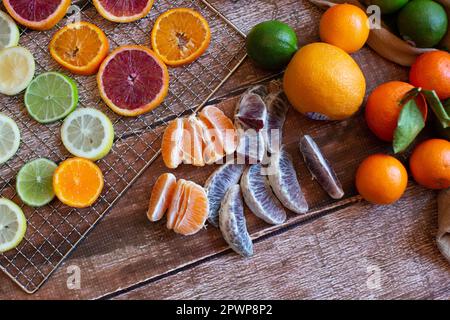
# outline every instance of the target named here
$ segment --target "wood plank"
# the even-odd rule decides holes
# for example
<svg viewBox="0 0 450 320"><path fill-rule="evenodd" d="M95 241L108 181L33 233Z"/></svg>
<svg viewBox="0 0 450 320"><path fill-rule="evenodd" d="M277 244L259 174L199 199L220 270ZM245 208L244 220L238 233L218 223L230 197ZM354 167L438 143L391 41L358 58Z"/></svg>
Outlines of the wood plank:
<svg viewBox="0 0 450 320"><path fill-rule="evenodd" d="M438 252L435 242L437 210L434 192L426 192L418 186L411 184L404 198L394 206L378 207L362 202L307 224L297 224L272 237L265 237L257 241L255 247L256 257L243 260L232 251L158 280L151 281L146 285L116 297L118 299L322 299L450 299L450 266ZM380 268L380 287L368 287L367 282L374 285L371 268Z"/></svg>
<svg viewBox="0 0 450 320"><path fill-rule="evenodd" d="M0 276L0 298L95 298L110 294L176 270L183 266L197 262L226 250L226 246L218 231L210 227L194 237L182 238L166 230L163 223L151 225L145 219L146 207L151 186L159 174L168 171L159 159L152 167L148 169L123 198L74 253L57 271L46 285L35 295L31 297L25 295L3 275ZM353 173L360 160L368 154L389 149L387 145L381 145L368 131L361 116L339 123L321 123L308 120L291 110L286 127L285 142L292 153L310 204L316 210L325 210L335 205L315 183L311 181L298 153L297 144L299 136L306 133L312 134L336 166L338 174L342 179L350 201L354 201ZM368 90L385 81L396 79L406 79L406 70L390 63L379 57L369 49L365 48L355 56L368 79ZM303 2L284 0L278 2L281 12L278 16L287 21L296 15L302 16L297 25L304 40L312 41L317 40L317 19L308 20L308 15L319 15L318 10ZM267 1L260 0L248 3L259 10L248 10L248 7L235 5L230 2L223 2L225 14L231 17L236 24L254 24L262 19L271 18L273 6L267 6ZM222 93L226 93L261 78L266 75L253 67L248 61L230 82ZM249 220L249 228L255 238L264 236L280 228L300 222L303 218L292 215L285 226L272 228L250 215ZM184 166L173 172L179 177L191 179L202 184L215 167L197 168ZM72 265L80 266L82 273L82 290L71 291L66 288L67 268ZM236 99L229 99L219 106L231 115ZM291 18L288 12L294 12ZM346 141L344 145L339 141Z"/></svg>

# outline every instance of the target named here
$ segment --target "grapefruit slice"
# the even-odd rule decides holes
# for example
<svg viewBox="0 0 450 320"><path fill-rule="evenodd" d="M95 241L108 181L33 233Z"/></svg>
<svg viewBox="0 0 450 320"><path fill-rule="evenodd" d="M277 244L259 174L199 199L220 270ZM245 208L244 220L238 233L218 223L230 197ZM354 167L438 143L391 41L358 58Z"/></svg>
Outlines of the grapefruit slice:
<svg viewBox="0 0 450 320"><path fill-rule="evenodd" d="M65 15L71 3L71 0L4 0L3 3L10 16L20 24L31 29L38 30L48 30L54 27Z"/></svg>
<svg viewBox="0 0 450 320"><path fill-rule="evenodd" d="M176 178L172 173L167 173L160 176L155 183L151 194L147 216L150 221L154 222L158 221L162 218L172 202L172 198L175 191L176 185Z"/></svg>
<svg viewBox="0 0 450 320"><path fill-rule="evenodd" d="M113 22L124 23L135 21L140 19L146 16L150 11L153 5L154 0L93 0L93 3L101 16L108 20Z"/></svg>
<svg viewBox="0 0 450 320"><path fill-rule="evenodd" d="M130 45L117 48L104 60L98 72L97 79L100 94L105 103L114 111L119 114L125 116L135 116L143 114L152 110L161 104L167 95L169 84L169 75L166 65L149 49L145 47L136 45Z"/></svg>

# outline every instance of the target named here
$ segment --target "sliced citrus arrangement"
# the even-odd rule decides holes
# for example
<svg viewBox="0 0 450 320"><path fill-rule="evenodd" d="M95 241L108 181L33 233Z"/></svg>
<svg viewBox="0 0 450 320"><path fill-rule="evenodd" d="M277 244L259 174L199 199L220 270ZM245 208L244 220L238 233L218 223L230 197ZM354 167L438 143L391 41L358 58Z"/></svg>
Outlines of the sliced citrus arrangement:
<svg viewBox="0 0 450 320"><path fill-rule="evenodd" d="M61 128L61 136L63 144L69 152L75 156L93 160L93 161L98 160L106 156L110 151L113 145L114 137L114 129L110 120L105 114L98 110L93 108L80 108L69 115L65 120Z"/></svg>
<svg viewBox="0 0 450 320"><path fill-rule="evenodd" d="M96 73L100 65L107 55L109 51L109 42L104 32L94 24L82 21L70 24L56 32L51 41L49 47L50 53L55 61L68 70L76 74L85 75L91 75Z"/></svg>
<svg viewBox="0 0 450 320"><path fill-rule="evenodd" d="M21 47L12 47L0 50L0 93L7 95L15 95L25 90L33 78L35 71L35 61L33 56L28 49Z"/></svg>
<svg viewBox="0 0 450 320"><path fill-rule="evenodd" d="M65 15L72 1L69 0L4 0L3 3L9 14L20 24L31 29L38 30L48 30L55 26Z"/></svg>
<svg viewBox="0 0 450 320"><path fill-rule="evenodd" d="M120 47L115 50L105 59L100 68L97 79L100 94L105 103L114 111L119 114L125 116L136 116L148 112L152 110L161 104L167 95L169 84L169 75L166 65L157 57L153 51L143 46L130 45Z"/></svg>
<svg viewBox="0 0 450 320"><path fill-rule="evenodd" d="M16 189L19 196L24 203L33 207L41 207L51 202L55 195L52 184L53 174L57 167L55 163L47 159L41 158L32 161L24 165L18 173L16 181Z"/></svg>
<svg viewBox="0 0 450 320"><path fill-rule="evenodd" d="M25 235L27 228L27 223L26 218L23 212L20 207L13 202L9 200L4 198L0 198L0 253L6 252L15 248L21 243Z"/></svg>
<svg viewBox="0 0 450 320"><path fill-rule="evenodd" d="M64 161L57 168L53 176L53 189L58 199L63 203L71 207L80 208L85 208L90 206L97 200L101 193L104 185L103 175L99 167L91 161L83 158L72 158Z"/></svg>
<svg viewBox="0 0 450 320"><path fill-rule="evenodd" d="M16 24L12 18L8 15L2 11L0 11L0 49L17 46L19 42L20 34L19 30Z"/></svg>
<svg viewBox="0 0 450 320"><path fill-rule="evenodd" d="M149 203L149 207L147 215L148 219L153 222L158 221L163 218L163 217L170 205L172 200L176 185L176 179L174 175L169 173L167 173L160 176L155 183L152 191Z"/></svg>
<svg viewBox="0 0 450 320"><path fill-rule="evenodd" d="M5 115L0 113L0 164L4 163L14 156L19 148L21 139L20 135L20 131L15 121Z"/></svg>
<svg viewBox="0 0 450 320"><path fill-rule="evenodd" d="M154 0L93 0L94 5L101 16L108 20L113 22L124 23L135 21L140 19L146 16L150 11L153 5Z"/></svg>
<svg viewBox="0 0 450 320"><path fill-rule="evenodd" d="M201 111L198 117L192 116L185 118L173 120L167 127L163 136L161 150L164 162L168 168L176 168L182 163L197 166L201 166L214 163L221 159L226 155L234 153L237 146L237 134L234 126L232 122L221 110L214 106L208 106Z"/></svg>
<svg viewBox="0 0 450 320"><path fill-rule="evenodd" d="M211 32L207 21L201 14L194 10L186 8L176 8L163 13L156 21L151 34L151 41L153 49L158 56L169 66L176 67L188 64L194 61L204 54L208 48L211 40Z"/></svg>
<svg viewBox="0 0 450 320"><path fill-rule="evenodd" d="M25 92L24 101L28 112L32 118L41 123L50 123L64 118L75 109L78 103L78 89L74 80L60 73L54 72L48 72L40 75L32 81Z"/></svg>

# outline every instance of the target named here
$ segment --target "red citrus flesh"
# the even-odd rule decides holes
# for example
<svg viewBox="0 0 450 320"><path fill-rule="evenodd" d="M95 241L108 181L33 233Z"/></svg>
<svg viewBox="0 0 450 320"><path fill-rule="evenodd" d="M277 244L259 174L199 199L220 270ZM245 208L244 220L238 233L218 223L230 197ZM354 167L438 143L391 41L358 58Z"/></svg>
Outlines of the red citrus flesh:
<svg viewBox="0 0 450 320"><path fill-rule="evenodd" d="M140 46L125 46L117 49L102 63L97 78L101 96L105 102L111 109L119 114L126 116L136 116L152 110L161 104L167 94L168 90L169 75L165 65L150 49Z"/></svg>
<svg viewBox="0 0 450 320"><path fill-rule="evenodd" d="M99 0L100 5L111 14L117 17L126 17L133 16L139 14L145 10L149 3L149 1L147 0Z"/></svg>
<svg viewBox="0 0 450 320"><path fill-rule="evenodd" d="M3 0L5 7L10 15L21 24L27 27L38 30L46 30L50 29L64 17L71 2L70 0Z"/></svg>

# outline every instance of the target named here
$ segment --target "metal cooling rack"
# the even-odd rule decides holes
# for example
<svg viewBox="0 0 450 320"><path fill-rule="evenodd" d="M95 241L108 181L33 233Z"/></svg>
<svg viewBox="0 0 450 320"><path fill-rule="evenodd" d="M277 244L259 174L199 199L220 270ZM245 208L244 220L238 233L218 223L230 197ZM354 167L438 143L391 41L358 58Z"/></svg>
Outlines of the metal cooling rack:
<svg viewBox="0 0 450 320"><path fill-rule="evenodd" d="M23 94L13 97L0 96L0 112L12 117L17 123L21 131L22 141L19 151L13 159L0 166L0 195L12 200L21 205L28 220L28 228L25 239L18 248L0 255L0 268L27 293L35 293L62 262L105 214L160 154L160 144L164 126L172 119L192 113L206 104L242 63L246 56L244 46L244 34L205 0L157 0L148 17L130 24L118 24L107 21L100 16L89 1L72 1L71 15L50 31L42 32L22 30L20 44L32 52L36 61L36 75L53 69L72 76L78 83L80 99L79 107L96 107L106 113L113 122L116 134L114 146L110 154L98 163L104 174L105 186L101 197L93 207L81 210L69 208L56 200L44 208L34 209L23 205L15 191L15 177L22 165L36 158L45 157L58 163L71 156L65 149L61 142L59 133L61 122L48 125L42 125L34 121L26 112L23 101ZM170 92L164 103L152 112L136 118L127 118L119 117L104 104L98 94L95 77L87 77L75 76L64 70L52 60L48 51L48 44L53 34L73 18L91 22L102 28L108 36L112 48L127 44L138 44L150 46L150 33L153 23L158 15L173 7L189 7L201 12L211 25L212 41L207 53L194 63L184 68L170 69Z"/></svg>

